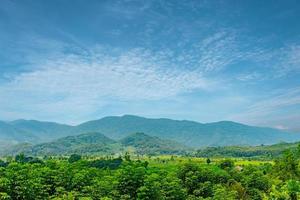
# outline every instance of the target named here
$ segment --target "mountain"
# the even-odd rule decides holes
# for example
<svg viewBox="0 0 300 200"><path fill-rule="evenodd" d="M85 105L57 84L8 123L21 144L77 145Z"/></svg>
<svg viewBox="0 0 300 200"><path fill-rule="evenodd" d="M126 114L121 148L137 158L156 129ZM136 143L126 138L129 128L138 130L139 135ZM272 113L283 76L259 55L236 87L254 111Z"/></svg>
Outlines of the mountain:
<svg viewBox="0 0 300 200"><path fill-rule="evenodd" d="M10 124L19 129L30 133L36 136L39 140L39 142L48 141L69 135L73 127L68 125L51 122L45 122L34 120L25 120L21 119L23 120L18 120L10 122Z"/></svg>
<svg viewBox="0 0 300 200"><path fill-rule="evenodd" d="M300 139L300 134L294 134L276 129L251 126L229 121L224 121L212 123L200 123L192 121L182 120L174 120L162 118L160 119L152 119L130 115L125 115L120 117L114 116L86 122L76 126L72 126L49 122L43 122L32 120L19 120L11 122L0 122L0 143L9 144L24 142L29 142L34 144L52 141L61 137L72 136L90 132L98 132L102 133L106 136L115 140L119 140L127 136L132 133L141 132L145 133L150 136L155 136L166 140L170 139L190 147L221 146L236 145L249 145L253 146L263 144L267 145L282 142L294 142Z"/></svg>
<svg viewBox="0 0 300 200"><path fill-rule="evenodd" d="M179 143L169 140L163 140L157 137L153 137L145 134L143 133L134 133L120 140L120 142L123 146L128 147L133 147L136 153L141 154L182 154L188 148Z"/></svg>
<svg viewBox="0 0 300 200"><path fill-rule="evenodd" d="M275 129L269 128L251 126L229 121L224 121L204 124L196 122L184 120L158 119L152 119L129 115L127 115L120 117L106 117L99 120L91 121L76 126L73 131L77 132L86 131L98 131L114 139L119 139L126 136L131 133L136 132L143 132L151 136L156 136L163 139L171 139L187 146L195 147L212 146L241 145L251 145L270 144L274 144L282 141L289 142L300 140L300 134L294 134Z"/></svg>
<svg viewBox="0 0 300 200"><path fill-rule="evenodd" d="M32 142L36 140L37 139L36 136L29 131L24 130L14 126L8 123L0 121L0 148L4 148L7 146L21 142Z"/></svg>
<svg viewBox="0 0 300 200"><path fill-rule="evenodd" d="M37 156L46 155L69 155L74 153L81 154L88 154L107 155L112 154L123 153L126 151L131 151L137 154L157 155L162 154L180 154L184 153L187 148L180 144L172 141L159 139L158 137L152 137L147 135L143 133L136 133L126 137L118 141L113 140L107 137L102 134L97 132L89 133L82 134L75 136L70 136L58 139L52 142L44 143L35 145L31 145L27 143L16 145L2 152L2 155L15 155L19 153L24 153L28 155L33 155Z"/></svg>

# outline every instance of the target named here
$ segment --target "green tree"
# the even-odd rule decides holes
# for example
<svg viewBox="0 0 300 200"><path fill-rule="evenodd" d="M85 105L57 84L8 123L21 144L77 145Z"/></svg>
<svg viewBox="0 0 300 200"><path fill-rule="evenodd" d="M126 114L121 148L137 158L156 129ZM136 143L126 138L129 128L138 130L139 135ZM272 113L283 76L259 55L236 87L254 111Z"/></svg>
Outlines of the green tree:
<svg viewBox="0 0 300 200"><path fill-rule="evenodd" d="M234 162L233 161L229 159L224 159L226 160L221 161L219 165L221 169L232 169L234 166Z"/></svg>
<svg viewBox="0 0 300 200"><path fill-rule="evenodd" d="M214 193L213 200L236 200L237 196L237 192L236 191L232 191L225 187L221 185L216 185L215 190L214 188Z"/></svg>
<svg viewBox="0 0 300 200"><path fill-rule="evenodd" d="M161 186L160 179L162 178L157 174L153 173L151 174L146 176L144 181L144 185L142 186L138 189L137 198L139 200L158 200L162 199Z"/></svg>
<svg viewBox="0 0 300 200"><path fill-rule="evenodd" d="M68 161L69 163L73 163L78 161L81 160L81 155L76 154L72 154L69 158Z"/></svg>
<svg viewBox="0 0 300 200"><path fill-rule="evenodd" d="M211 162L210 158L207 158L206 161L207 164L210 164Z"/></svg>
<svg viewBox="0 0 300 200"><path fill-rule="evenodd" d="M274 169L274 173L278 175L280 179L285 180L294 179L292 178L299 177L298 166L299 166L299 162L296 155L290 150L286 150L283 154L281 158L276 160L275 162Z"/></svg>
<svg viewBox="0 0 300 200"><path fill-rule="evenodd" d="M133 163L123 167L120 172L118 180L118 189L121 195L129 195L131 199L136 199L137 195L137 191L144 183L144 178L146 173L146 169L139 163Z"/></svg>
<svg viewBox="0 0 300 200"><path fill-rule="evenodd" d="M297 200L298 194L300 191L300 183L298 181L294 180L289 180L287 183L287 187L288 193L290 197L291 200Z"/></svg>

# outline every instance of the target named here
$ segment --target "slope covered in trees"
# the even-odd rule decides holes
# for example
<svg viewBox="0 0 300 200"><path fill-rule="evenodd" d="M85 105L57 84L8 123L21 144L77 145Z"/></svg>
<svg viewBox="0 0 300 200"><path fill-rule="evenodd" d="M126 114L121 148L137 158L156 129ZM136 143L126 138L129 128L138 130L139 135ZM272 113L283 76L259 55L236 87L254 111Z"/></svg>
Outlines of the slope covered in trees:
<svg viewBox="0 0 300 200"><path fill-rule="evenodd" d="M196 152L196 156L201 157L255 157L268 158L272 158L280 156L285 150L289 149L292 151L298 151L298 146L300 145L300 141L295 143L280 143L272 145L249 146L236 146L214 147L209 147L202 149L201 149Z"/></svg>
<svg viewBox="0 0 300 200"><path fill-rule="evenodd" d="M181 154L185 152L188 148L179 143L169 140L164 140L157 137L152 137L143 133L135 133L122 139L120 141L121 144L127 147L134 147L137 154L143 154L141 155L148 154L157 154L155 155L164 154Z"/></svg>
<svg viewBox="0 0 300 200"><path fill-rule="evenodd" d="M52 142L39 144L35 145L31 145L27 143L23 143L12 147L13 148L8 148L2 152L2 155L15 155L21 153L40 156L43 155L69 155L74 153L92 155L90 154L105 155L119 154L129 150L133 153L142 155L146 154L150 155L169 154L181 154L185 152L188 148L176 142L169 140L163 140L157 137L149 136L143 133L136 133L124 138L119 141L111 139L102 134L97 132L87 133L74 136L70 136L58 139Z"/></svg>

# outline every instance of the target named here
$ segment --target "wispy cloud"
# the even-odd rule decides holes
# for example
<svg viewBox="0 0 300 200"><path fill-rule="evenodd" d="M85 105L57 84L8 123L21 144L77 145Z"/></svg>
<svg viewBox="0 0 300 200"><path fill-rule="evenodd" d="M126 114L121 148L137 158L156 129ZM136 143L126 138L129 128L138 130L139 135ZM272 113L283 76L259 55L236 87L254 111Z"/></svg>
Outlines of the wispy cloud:
<svg viewBox="0 0 300 200"><path fill-rule="evenodd" d="M263 124L261 125L272 124L276 128L280 127L285 127L285 129L289 129L288 125L282 125L285 123L289 124L287 119L287 117L293 119L290 121L295 121L295 119L299 119L300 116L297 109L292 109L300 105L300 87L295 87L286 90L282 89L278 89L267 94L265 97L253 99L249 99L248 105L244 107L247 108L240 113L229 116L229 119L248 123L257 124Z"/></svg>
<svg viewBox="0 0 300 200"><path fill-rule="evenodd" d="M52 112L57 114L70 113L89 113L115 99L120 101L155 100L171 97L183 93L187 93L194 90L206 90L206 88L211 87L211 82L205 78L198 72L180 69L175 65L169 61L167 52L160 52L156 53L143 49L133 49L127 52L120 52L116 51L115 54L104 48L94 48L87 54L64 54L48 59L44 56L44 61L40 58L32 63L39 66L35 67L29 72L24 72L12 77L9 81L4 84L0 85L0 101L2 105L6 105L6 109L2 109L2 113L9 111L19 110L23 114L29 111L35 113L39 111L44 112Z"/></svg>

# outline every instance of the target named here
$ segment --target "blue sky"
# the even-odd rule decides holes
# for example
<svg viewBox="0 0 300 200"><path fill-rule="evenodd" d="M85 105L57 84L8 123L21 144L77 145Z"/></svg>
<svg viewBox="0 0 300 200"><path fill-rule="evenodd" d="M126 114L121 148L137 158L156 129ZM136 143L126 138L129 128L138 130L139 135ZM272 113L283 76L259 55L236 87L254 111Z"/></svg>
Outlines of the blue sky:
<svg viewBox="0 0 300 200"><path fill-rule="evenodd" d="M137 1L131 0L115 1L53 0L49 1L27 0L0 0L0 120L12 120L22 118L54 121L74 124L110 115L134 114L149 117L167 117L177 119L187 119L205 122L231 120L254 125L275 127L300 132L300 1L262 1L258 0L240 1L201 1L165 1L161 0Z"/></svg>

